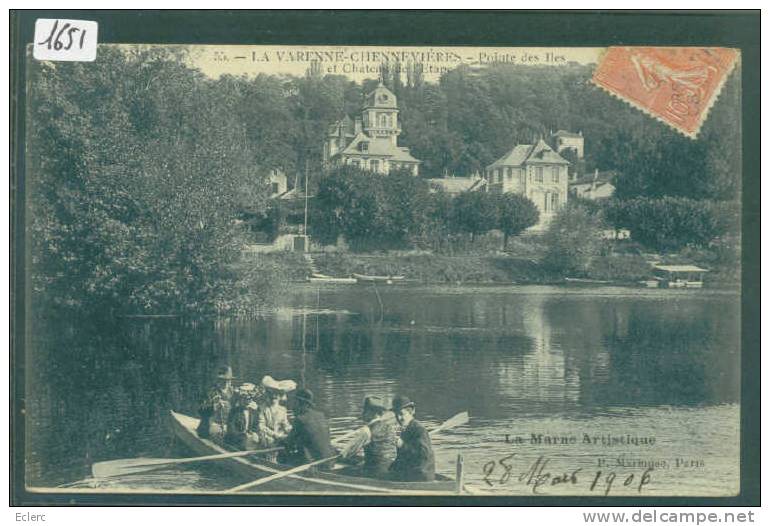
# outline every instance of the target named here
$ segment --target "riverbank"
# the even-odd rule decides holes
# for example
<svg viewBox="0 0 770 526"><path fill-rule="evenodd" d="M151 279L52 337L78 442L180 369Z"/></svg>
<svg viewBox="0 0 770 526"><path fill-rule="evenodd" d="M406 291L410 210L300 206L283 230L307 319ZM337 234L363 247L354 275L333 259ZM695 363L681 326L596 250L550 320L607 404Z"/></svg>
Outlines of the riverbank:
<svg viewBox="0 0 770 526"><path fill-rule="evenodd" d="M314 272L336 277L348 277L355 274L404 276L409 281L427 284L548 284L575 283L574 279L581 283L636 285L641 281L651 279L653 274L648 255L624 253L615 253L597 257L583 273L565 273L550 268L543 264L536 251L520 254L494 252L475 255L444 255L421 251L388 251L376 253L354 253L350 252L312 253L308 258L301 254L288 252L261 255L283 270L285 277L291 282L304 282ZM739 266L727 264L707 255L697 258L687 258L687 261L703 265L711 270L706 276L706 285L716 287L736 287L739 283ZM684 261L687 254L662 255L663 261L669 263Z"/></svg>

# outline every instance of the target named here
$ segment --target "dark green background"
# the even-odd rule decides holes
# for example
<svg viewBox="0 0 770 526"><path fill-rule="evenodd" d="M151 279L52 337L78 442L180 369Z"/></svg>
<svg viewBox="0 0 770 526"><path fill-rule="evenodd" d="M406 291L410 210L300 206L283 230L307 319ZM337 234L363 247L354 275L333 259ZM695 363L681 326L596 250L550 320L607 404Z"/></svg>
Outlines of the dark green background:
<svg viewBox="0 0 770 526"><path fill-rule="evenodd" d="M760 502L760 117L760 11L633 12L629 11L514 12L486 11L103 11L61 10L57 11L12 11L10 15L11 73L11 169L12 237L11 400L11 505L255 505L555 505L758 506ZM36 18L60 18L93 20L99 22L99 43L402 45L535 46L575 46L600 47L612 45L697 46L737 47L742 50L743 128L743 205L742 384L741 397L742 431L741 466L741 495L728 498L664 498L506 497L268 497L236 496L33 494L24 491L24 306L25 250L22 233L24 228L24 156L25 45L32 41Z"/></svg>

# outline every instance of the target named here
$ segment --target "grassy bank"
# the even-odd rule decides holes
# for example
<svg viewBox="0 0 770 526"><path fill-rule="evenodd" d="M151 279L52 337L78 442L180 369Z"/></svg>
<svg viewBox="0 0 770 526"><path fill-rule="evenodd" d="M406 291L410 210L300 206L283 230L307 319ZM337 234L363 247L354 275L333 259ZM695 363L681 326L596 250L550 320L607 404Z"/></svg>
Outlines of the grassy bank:
<svg viewBox="0 0 770 526"><path fill-rule="evenodd" d="M634 284L652 277L652 268L646 259L657 259L667 263L695 263L711 270L706 276L707 286L732 287L738 283L740 268L732 258L706 251L659 255L641 254L620 250L596 257L585 271L565 273L548 268L542 262L543 246L538 238L524 240L519 239L510 245L508 254L493 249L472 255L447 255L421 251L386 251L374 253L334 252L311 254L316 272L335 277L348 277L355 273L373 275L404 275L408 280L428 284L548 284L563 283L566 278L580 278L620 284ZM281 269L284 278L294 282L306 281L313 271L310 261L300 254L285 252L258 255L259 260ZM241 264L248 268L249 262L245 261Z"/></svg>
<svg viewBox="0 0 770 526"><path fill-rule="evenodd" d="M380 275L402 275L411 280L427 283L546 283L558 280L559 276L550 273L535 260L508 256L447 256L427 253L373 254L329 254L314 256L316 266L321 273L337 276L348 276L354 273Z"/></svg>

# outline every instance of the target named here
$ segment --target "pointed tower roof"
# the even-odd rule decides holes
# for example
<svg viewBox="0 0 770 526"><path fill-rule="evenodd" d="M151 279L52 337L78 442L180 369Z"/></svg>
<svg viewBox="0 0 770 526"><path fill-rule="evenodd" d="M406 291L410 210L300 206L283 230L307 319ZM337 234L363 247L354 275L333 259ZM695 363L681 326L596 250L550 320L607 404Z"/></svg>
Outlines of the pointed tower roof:
<svg viewBox="0 0 770 526"><path fill-rule="evenodd" d="M397 109L397 99L394 93L380 82L378 86L373 91L366 95L365 100L364 108L370 108Z"/></svg>

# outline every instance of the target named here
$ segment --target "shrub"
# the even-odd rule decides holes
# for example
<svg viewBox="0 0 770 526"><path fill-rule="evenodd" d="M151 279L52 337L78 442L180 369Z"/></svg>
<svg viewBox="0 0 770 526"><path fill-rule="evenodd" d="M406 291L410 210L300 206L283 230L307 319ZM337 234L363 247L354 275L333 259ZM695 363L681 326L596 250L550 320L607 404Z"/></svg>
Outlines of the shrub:
<svg viewBox="0 0 770 526"><path fill-rule="evenodd" d="M560 210L551 222L545 235L546 251L543 261L546 266L554 271L576 273L582 275L586 275L594 258L599 255L604 244L602 237L602 232L605 226L599 214L593 214L581 205L569 204Z"/></svg>

